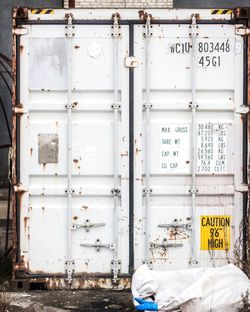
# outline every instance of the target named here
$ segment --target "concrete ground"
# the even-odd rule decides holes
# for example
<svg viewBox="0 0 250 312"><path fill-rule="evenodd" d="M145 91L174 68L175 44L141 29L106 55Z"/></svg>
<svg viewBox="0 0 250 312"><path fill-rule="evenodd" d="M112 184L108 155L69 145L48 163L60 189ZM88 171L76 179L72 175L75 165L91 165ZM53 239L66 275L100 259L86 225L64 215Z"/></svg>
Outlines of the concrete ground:
<svg viewBox="0 0 250 312"><path fill-rule="evenodd" d="M0 293L0 312L25 312L23 311L32 312L64 312L68 311L81 312L97 312L105 311L109 312L128 311L134 311L132 304L130 292L126 291L91 290L84 290L82 291L34 291L22 293L4 292Z"/></svg>

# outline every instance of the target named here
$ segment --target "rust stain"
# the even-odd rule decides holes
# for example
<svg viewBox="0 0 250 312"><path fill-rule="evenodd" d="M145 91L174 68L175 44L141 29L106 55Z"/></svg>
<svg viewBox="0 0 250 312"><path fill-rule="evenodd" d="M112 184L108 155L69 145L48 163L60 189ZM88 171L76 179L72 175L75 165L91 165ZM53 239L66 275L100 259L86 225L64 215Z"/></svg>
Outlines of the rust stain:
<svg viewBox="0 0 250 312"><path fill-rule="evenodd" d="M127 151L123 153L121 153L122 158L124 156L128 156L128 151Z"/></svg>
<svg viewBox="0 0 250 312"><path fill-rule="evenodd" d="M143 150L136 148L136 154L137 154Z"/></svg>
<svg viewBox="0 0 250 312"><path fill-rule="evenodd" d="M24 217L24 229L26 233L28 219L30 219L28 217Z"/></svg>
<svg viewBox="0 0 250 312"><path fill-rule="evenodd" d="M20 53L22 53L24 48L24 46L22 45L20 45Z"/></svg>
<svg viewBox="0 0 250 312"><path fill-rule="evenodd" d="M112 278L105 277L101 278L95 277L88 277L86 273L86 276L81 277L77 277L73 279L71 287L73 289L115 289L119 290L128 289L131 287L131 279L127 277L121 277L118 281L118 282L114 284L112 280ZM59 290L60 289L62 290L68 287L67 281L63 278L48 278L50 279L46 279L48 289L55 289Z"/></svg>
<svg viewBox="0 0 250 312"><path fill-rule="evenodd" d="M79 49L81 47L77 45L73 47L76 49Z"/></svg>
<svg viewBox="0 0 250 312"><path fill-rule="evenodd" d="M33 148L30 148L30 156L32 156L33 152Z"/></svg>
<svg viewBox="0 0 250 312"><path fill-rule="evenodd" d="M73 219L76 220L79 218L76 216L74 216Z"/></svg>
<svg viewBox="0 0 250 312"><path fill-rule="evenodd" d="M21 117L16 114L12 114L12 151L11 155L12 163L12 181L13 185L17 185L16 164L16 132L17 118ZM14 111L17 104L16 91L16 37L12 31L12 75L13 79L12 88L12 110ZM13 270L15 270L16 264L15 266L16 261L17 241L17 229L16 218L12 218L12 256ZM17 8L12 9L12 29L14 30L16 26ZM16 214L16 204L17 206L16 196L12 196L12 215L15 216ZM13 275L14 277L14 272Z"/></svg>
<svg viewBox="0 0 250 312"><path fill-rule="evenodd" d="M74 164L75 163L78 163L78 159L73 159Z"/></svg>
<svg viewBox="0 0 250 312"><path fill-rule="evenodd" d="M44 163L42 164L43 172L46 168L46 163Z"/></svg>
<svg viewBox="0 0 250 312"><path fill-rule="evenodd" d="M152 15L147 13L145 10L140 10L138 11L139 19L142 20L146 21L148 17L152 18Z"/></svg>

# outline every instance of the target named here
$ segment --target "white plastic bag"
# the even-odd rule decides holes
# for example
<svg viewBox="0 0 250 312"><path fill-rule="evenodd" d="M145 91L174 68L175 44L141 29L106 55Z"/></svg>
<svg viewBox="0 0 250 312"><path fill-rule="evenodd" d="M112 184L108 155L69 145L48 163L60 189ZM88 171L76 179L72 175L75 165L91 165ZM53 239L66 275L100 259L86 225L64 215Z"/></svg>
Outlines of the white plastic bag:
<svg viewBox="0 0 250 312"><path fill-rule="evenodd" d="M159 271L149 270L148 265L143 265L134 273L132 281L132 289L133 297L137 297L145 299L149 299L151 296L155 296L155 301L158 305L159 311L167 311L171 309L180 307L182 312L236 312L243 307L243 302L242 297L249 296L250 288L250 283L248 278L240 269L230 263L229 265L217 268L200 268L172 271Z"/></svg>

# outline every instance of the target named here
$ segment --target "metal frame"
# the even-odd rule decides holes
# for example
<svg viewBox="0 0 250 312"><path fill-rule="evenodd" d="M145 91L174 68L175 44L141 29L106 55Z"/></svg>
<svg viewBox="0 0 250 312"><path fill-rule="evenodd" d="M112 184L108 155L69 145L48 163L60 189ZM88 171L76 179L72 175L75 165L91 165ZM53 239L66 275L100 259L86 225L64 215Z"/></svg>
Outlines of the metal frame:
<svg viewBox="0 0 250 312"><path fill-rule="evenodd" d="M60 25L60 24L64 25L68 24L63 20L26 20L19 19L16 21L18 26L19 25ZM77 25L112 25L113 23L112 19L108 20L75 20L74 18L74 24ZM184 24L188 25L190 24L190 20L159 20L153 19L150 24L166 24L175 25ZM221 24L225 24L234 25L236 21L232 20L208 20L202 19L204 20L197 20L197 24L216 24L220 25ZM121 25L132 25L145 24L145 20L120 20L119 23Z"/></svg>
<svg viewBox="0 0 250 312"><path fill-rule="evenodd" d="M129 71L129 273L133 275L134 269L134 68L130 66ZM134 56L134 25L130 24L129 27L129 56Z"/></svg>
<svg viewBox="0 0 250 312"><path fill-rule="evenodd" d="M129 165L129 234L129 275L120 274L120 278L126 278L134 272L134 169L134 78L134 68L130 66L129 71ZM20 262L20 229L19 225L20 221L20 193L16 193L12 200L13 206L13 216L15 216L13 224L13 263L17 265L14 270L14 278L29 279L41 279L46 278L50 279L57 278L65 278L67 274L31 274L21 269ZM12 131L13 145L12 150L13 170L12 181L14 185L20 183L20 119L17 114L13 114L13 133ZM20 38L14 34L13 37L13 58L16 60L13 63L13 93L12 102L13 108L19 104L20 98L20 74L19 70L20 60ZM24 25L66 25L68 21L62 20L30 20L17 17L17 9L13 10L13 27ZM243 183L247 183L247 173L248 161L247 157L248 127L248 121L246 117L243 121ZM134 26L140 24L145 24L145 20L120 20L119 25L129 25L129 56L134 56ZM197 21L197 25L208 24L219 25L223 24L234 25L243 22L236 19L226 20L210 20L202 19ZM113 25L113 20L74 20L74 25ZM245 52L244 77L245 81L244 86L244 104L248 105L248 76L247 69L249 54ZM190 25L190 20L152 20L150 24ZM243 194L243 217L248 218L248 193ZM244 249L243 254L245 260L247 257L247 248L246 243L247 237L247 225L244 221L243 231ZM112 274L83 274L87 278L102 278L112 278ZM249 40L246 39L245 50L249 45ZM76 274L73 278L83 277Z"/></svg>

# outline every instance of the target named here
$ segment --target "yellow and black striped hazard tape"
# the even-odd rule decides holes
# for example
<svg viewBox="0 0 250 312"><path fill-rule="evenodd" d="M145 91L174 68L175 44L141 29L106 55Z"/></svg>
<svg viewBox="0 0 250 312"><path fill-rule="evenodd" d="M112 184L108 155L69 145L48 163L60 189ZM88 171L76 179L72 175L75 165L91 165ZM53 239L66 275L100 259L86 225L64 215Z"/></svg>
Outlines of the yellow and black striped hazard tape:
<svg viewBox="0 0 250 312"><path fill-rule="evenodd" d="M31 12L33 14L54 14L54 10L52 9L32 9Z"/></svg>
<svg viewBox="0 0 250 312"><path fill-rule="evenodd" d="M211 14L214 15L219 15L228 14L232 14L233 12L233 10L231 9L213 9L215 10L211 10Z"/></svg>

